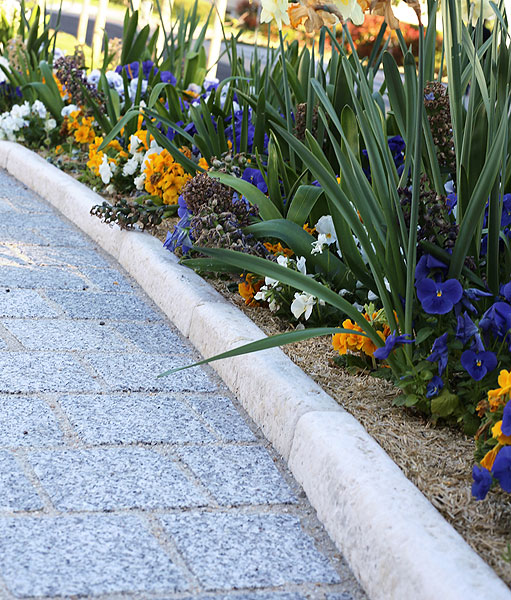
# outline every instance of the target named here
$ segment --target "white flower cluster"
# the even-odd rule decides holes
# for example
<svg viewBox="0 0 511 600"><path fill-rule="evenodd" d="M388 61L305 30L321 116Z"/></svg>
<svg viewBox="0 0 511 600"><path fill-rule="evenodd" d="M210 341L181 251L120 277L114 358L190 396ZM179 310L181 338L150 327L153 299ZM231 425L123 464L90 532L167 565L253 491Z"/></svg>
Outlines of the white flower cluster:
<svg viewBox="0 0 511 600"><path fill-rule="evenodd" d="M280 309L280 305L278 301L278 292L283 291L279 281L269 277L265 277L265 283L254 296L254 300L261 300L267 302L271 311L275 312ZM314 296L305 292L296 292L292 303L290 309L295 318L298 319L303 315L307 321L310 317L314 306L318 303L318 299ZM280 254L277 258L277 263L281 266L288 268L292 268L309 277L313 277L307 273L306 266L306 258L302 256L294 260L288 258ZM319 305L325 305L324 301L319 300Z"/></svg>
<svg viewBox="0 0 511 600"><path fill-rule="evenodd" d="M14 105L10 111L5 112L0 115L0 139L12 141L23 140L24 132L24 128L29 127L34 125L33 119L37 117L43 121L44 131L48 133L54 129L57 125L56 121L48 115L45 105L37 99L31 106L27 100L21 105Z"/></svg>

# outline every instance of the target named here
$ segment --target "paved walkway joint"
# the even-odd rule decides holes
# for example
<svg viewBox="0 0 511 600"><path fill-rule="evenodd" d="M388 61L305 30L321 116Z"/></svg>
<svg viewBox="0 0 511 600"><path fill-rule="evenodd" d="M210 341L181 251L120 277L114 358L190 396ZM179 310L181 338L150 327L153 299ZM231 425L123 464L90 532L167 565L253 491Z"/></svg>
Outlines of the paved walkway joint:
<svg viewBox="0 0 511 600"><path fill-rule="evenodd" d="M198 359L195 352L130 278L77 229L21 184L0 170L0 476L0 598L56 597L143 598L202 600L363 600L365 595L315 517L298 484L210 368L194 368L160 380L156 376L163 371Z"/></svg>

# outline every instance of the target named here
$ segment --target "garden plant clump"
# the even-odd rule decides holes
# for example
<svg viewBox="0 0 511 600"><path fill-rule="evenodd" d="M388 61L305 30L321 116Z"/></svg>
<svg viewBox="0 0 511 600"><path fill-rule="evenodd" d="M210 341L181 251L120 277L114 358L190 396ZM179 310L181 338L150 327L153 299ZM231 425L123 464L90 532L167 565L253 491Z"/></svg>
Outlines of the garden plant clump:
<svg viewBox="0 0 511 600"><path fill-rule="evenodd" d="M157 33L138 26L138 13L127 10L122 43L105 55L101 68L87 70L79 56L60 56L55 37L37 8L29 18L22 4L16 28L0 30L3 55L0 59L0 137L45 150L48 160L70 171L106 197L91 212L106 222L126 228L157 228L175 218L163 244L185 264L203 273L218 273L252 310L268 319L281 318L294 330L287 339L304 343L317 335L329 336L338 366L349 372L370 373L401 389L392 402L435 426L453 428L475 439L472 496L479 501L494 493L508 503L511 490L511 141L510 130L511 49L507 26L511 16L494 4L474 2L466 15L455 0L428 1L428 29L423 28L419 4L411 3L417 14L416 44L409 47L388 0L374 3L361 0L328 4L264 0L259 20L278 28L279 48L255 49L248 70L234 38L225 41L232 74L223 82L208 76L203 43L208 25L199 26L197 6L170 27L164 23ZM362 41L364 18L384 16L370 50ZM302 28L310 34L307 43L286 42L283 35L291 28ZM259 348L280 344L279 336L259 342ZM443 36L436 36L437 11L441 10Z"/></svg>

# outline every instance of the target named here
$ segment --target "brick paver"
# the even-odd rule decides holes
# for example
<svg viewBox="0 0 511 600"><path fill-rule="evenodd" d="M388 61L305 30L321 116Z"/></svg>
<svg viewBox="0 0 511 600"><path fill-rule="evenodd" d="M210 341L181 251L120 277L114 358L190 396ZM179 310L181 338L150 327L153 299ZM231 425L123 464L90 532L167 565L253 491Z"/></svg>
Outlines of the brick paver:
<svg viewBox="0 0 511 600"><path fill-rule="evenodd" d="M194 350L128 276L79 231L23 186L0 170L0 450L0 598L58 598L67 597L206 600L359 600L366 597L315 517L302 492L281 461L210 368L194 368L160 380L156 375L174 366L186 365L198 358Z"/></svg>

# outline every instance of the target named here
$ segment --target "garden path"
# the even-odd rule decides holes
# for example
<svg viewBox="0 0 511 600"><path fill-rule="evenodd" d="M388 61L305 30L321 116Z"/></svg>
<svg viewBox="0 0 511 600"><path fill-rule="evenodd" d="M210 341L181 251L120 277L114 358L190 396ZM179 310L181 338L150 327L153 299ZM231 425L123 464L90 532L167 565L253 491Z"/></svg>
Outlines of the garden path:
<svg viewBox="0 0 511 600"><path fill-rule="evenodd" d="M78 230L15 179L0 170L0 490L0 598L57 597L79 596L104 598L226 600L359 600L366 597L336 550L291 475L210 368L194 368L164 379L155 378L162 370L196 360L196 353L129 277Z"/></svg>

